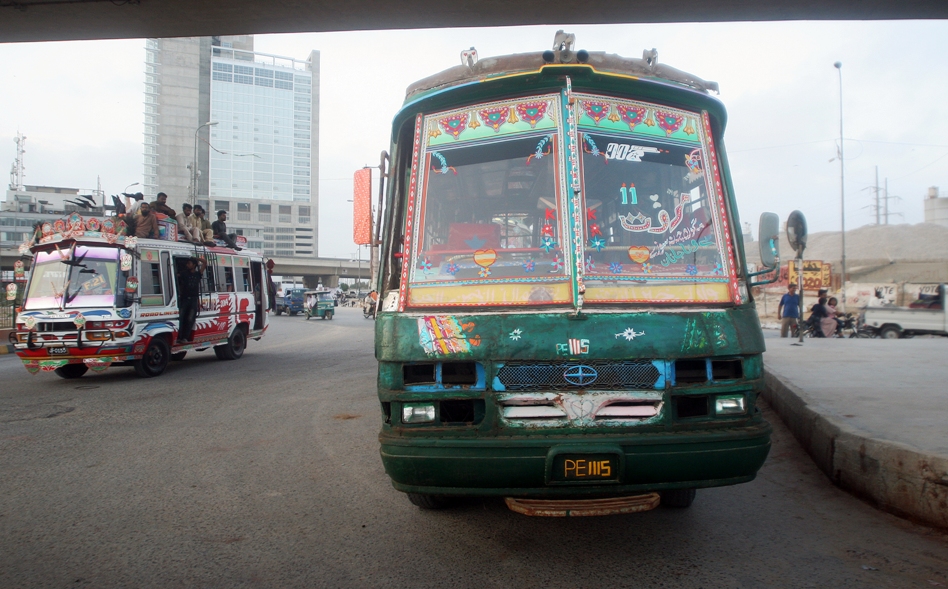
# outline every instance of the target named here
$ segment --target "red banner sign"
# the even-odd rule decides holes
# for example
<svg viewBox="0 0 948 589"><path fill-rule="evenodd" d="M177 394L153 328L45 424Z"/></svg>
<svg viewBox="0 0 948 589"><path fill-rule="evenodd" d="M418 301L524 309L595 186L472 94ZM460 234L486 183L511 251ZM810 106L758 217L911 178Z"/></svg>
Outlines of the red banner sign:
<svg viewBox="0 0 948 589"><path fill-rule="evenodd" d="M372 226L371 209L371 169L362 169L355 172L354 177L353 208L353 235L354 243L358 245L370 245L372 241L371 230Z"/></svg>

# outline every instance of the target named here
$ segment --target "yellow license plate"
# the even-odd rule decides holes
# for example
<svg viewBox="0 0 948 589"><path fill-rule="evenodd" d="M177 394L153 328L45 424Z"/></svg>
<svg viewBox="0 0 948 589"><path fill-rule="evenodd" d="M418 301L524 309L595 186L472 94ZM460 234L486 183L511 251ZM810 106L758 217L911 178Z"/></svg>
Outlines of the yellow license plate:
<svg viewBox="0 0 948 589"><path fill-rule="evenodd" d="M559 481L576 481L617 480L619 475L618 468L619 462L618 457L612 454L560 454L554 459L553 464L552 480Z"/></svg>

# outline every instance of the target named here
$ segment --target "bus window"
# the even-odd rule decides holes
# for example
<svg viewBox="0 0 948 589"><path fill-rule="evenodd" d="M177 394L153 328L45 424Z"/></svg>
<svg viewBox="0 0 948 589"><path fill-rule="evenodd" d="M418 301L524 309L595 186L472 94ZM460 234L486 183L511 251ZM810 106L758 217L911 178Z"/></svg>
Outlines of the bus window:
<svg viewBox="0 0 948 589"><path fill-rule="evenodd" d="M164 305L170 305L174 297L175 287L174 289L173 269L170 260L170 252L161 252L161 265L164 270L165 279L164 298Z"/></svg>
<svg viewBox="0 0 948 589"><path fill-rule="evenodd" d="M251 275L249 267L240 268L241 272L241 279L238 284L238 290L241 292L249 292L252 290L251 285Z"/></svg>
<svg viewBox="0 0 948 589"><path fill-rule="evenodd" d="M224 270L224 285L223 292L235 292L234 277L234 273L232 268L228 265L223 268Z"/></svg>
<svg viewBox="0 0 948 589"><path fill-rule="evenodd" d="M140 281L141 305L146 306L160 306L165 304L161 282L161 276L160 263L156 262L146 262L142 261L141 266Z"/></svg>

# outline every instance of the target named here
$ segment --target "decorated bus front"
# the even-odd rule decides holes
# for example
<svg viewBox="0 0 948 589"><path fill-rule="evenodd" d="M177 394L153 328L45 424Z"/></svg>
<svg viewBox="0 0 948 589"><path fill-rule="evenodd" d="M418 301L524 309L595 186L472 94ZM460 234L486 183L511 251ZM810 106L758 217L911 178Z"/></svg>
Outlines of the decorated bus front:
<svg viewBox="0 0 948 589"><path fill-rule="evenodd" d="M735 207L719 148L725 114L719 102L700 92L632 79L617 80L589 71L581 83L567 75L528 78L546 86L545 91L503 99L510 86L497 82L444 90L409 104L396 122L393 179L388 204L388 242L383 252L376 348L384 424L380 435L382 460L396 487L413 495L492 494L523 496L595 494L601 495L734 484L751 480L768 454L770 429L754 404L762 386L762 332L747 289ZM433 109L454 99L464 106Z"/></svg>

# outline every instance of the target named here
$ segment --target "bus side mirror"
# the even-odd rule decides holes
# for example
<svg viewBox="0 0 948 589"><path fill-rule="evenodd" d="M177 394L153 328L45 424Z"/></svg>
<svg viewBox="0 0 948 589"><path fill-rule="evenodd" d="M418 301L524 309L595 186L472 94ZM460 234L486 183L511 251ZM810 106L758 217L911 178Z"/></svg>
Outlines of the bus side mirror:
<svg viewBox="0 0 948 589"><path fill-rule="evenodd" d="M759 239L760 257L762 266L766 268L774 268L779 262L779 216L773 213L763 213L760 218L759 229Z"/></svg>
<svg viewBox="0 0 948 589"><path fill-rule="evenodd" d="M774 272L773 279L751 282L750 286L774 283L778 279L779 273L775 272L780 263L779 248L779 216L773 213L763 213L760 218L759 229L759 250L761 262L761 270L747 275L749 278Z"/></svg>

